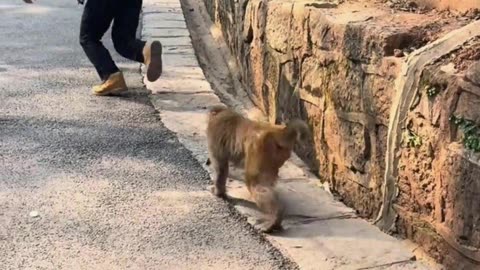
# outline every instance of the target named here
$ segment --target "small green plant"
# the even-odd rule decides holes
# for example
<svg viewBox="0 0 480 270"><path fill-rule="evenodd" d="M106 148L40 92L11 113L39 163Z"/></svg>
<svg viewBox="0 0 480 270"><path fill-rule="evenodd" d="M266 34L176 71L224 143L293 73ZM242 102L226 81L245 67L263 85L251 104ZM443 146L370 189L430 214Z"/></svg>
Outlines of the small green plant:
<svg viewBox="0 0 480 270"><path fill-rule="evenodd" d="M422 144L422 140L420 136L419 136L415 133L409 129L408 129L406 133L406 142L408 147L420 147Z"/></svg>
<svg viewBox="0 0 480 270"><path fill-rule="evenodd" d="M478 135L469 135L471 136L466 136L464 140L464 144L467 149L472 150L475 152L480 152L480 139Z"/></svg>
<svg viewBox="0 0 480 270"><path fill-rule="evenodd" d="M471 150L475 152L480 152L480 139L479 128L474 121L466 119L452 115L450 118L450 122L451 121L463 132L464 136L463 143L465 148Z"/></svg>
<svg viewBox="0 0 480 270"><path fill-rule="evenodd" d="M439 93L439 89L437 87L429 85L426 85L425 87L425 91L428 97L434 97Z"/></svg>

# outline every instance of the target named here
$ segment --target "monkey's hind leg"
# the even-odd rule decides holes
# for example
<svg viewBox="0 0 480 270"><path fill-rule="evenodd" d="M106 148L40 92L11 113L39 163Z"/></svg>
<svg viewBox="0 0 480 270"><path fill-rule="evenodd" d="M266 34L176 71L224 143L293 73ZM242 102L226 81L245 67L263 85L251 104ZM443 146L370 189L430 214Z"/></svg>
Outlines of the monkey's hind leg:
<svg viewBox="0 0 480 270"><path fill-rule="evenodd" d="M214 184L211 188L211 192L217 197L226 198L226 183L229 171L228 159L221 160L216 158L210 157L209 159L210 163L214 169L215 173L214 179Z"/></svg>
<svg viewBox="0 0 480 270"><path fill-rule="evenodd" d="M259 209L266 215L266 220L258 227L261 231L266 233L270 233L277 230L282 230L281 222L282 223L284 209L279 199L278 195L275 191L273 186L267 186L257 185L250 188L253 198Z"/></svg>

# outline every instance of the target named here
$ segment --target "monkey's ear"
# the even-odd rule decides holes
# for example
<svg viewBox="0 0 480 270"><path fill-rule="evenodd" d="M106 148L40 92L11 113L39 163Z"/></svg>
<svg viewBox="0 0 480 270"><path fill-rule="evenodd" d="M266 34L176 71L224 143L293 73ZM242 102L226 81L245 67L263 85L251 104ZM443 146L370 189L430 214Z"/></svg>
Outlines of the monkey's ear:
<svg viewBox="0 0 480 270"><path fill-rule="evenodd" d="M215 115L223 111L227 110L227 107L223 105L213 105L215 106L211 106L208 110L210 115L214 116Z"/></svg>

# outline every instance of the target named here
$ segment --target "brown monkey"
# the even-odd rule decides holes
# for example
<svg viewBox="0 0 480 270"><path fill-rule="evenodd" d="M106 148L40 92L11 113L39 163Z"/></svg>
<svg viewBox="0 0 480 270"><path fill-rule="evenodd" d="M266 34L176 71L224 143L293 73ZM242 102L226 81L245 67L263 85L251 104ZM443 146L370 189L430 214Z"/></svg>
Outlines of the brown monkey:
<svg viewBox="0 0 480 270"><path fill-rule="evenodd" d="M281 228L282 215L283 211L274 188L278 175L279 169L290 156L296 142L304 138L309 132L307 124L300 120L293 120L283 126L254 121L246 118L234 111L223 106L214 106L209 111L207 134L209 157L206 164L212 166L215 171L214 185L211 191L218 197L226 197L226 180L228 176L229 162L237 166L243 165L245 170L245 180L248 189L258 207L266 214L268 219L261 227L262 231L269 232Z"/></svg>

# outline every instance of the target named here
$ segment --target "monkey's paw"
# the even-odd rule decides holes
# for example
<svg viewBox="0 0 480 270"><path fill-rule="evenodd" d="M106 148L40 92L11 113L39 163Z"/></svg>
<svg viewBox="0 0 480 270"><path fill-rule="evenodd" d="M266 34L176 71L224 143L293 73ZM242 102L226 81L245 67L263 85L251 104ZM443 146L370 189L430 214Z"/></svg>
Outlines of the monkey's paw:
<svg viewBox="0 0 480 270"><path fill-rule="evenodd" d="M210 185L208 188L208 189L211 193L217 197L224 199L228 199L227 198L226 192L218 190L214 185Z"/></svg>
<svg viewBox="0 0 480 270"><path fill-rule="evenodd" d="M262 232L265 233L269 234L278 231L282 231L283 229L281 222L271 221L264 221L266 222L258 223L255 226L255 227Z"/></svg>

